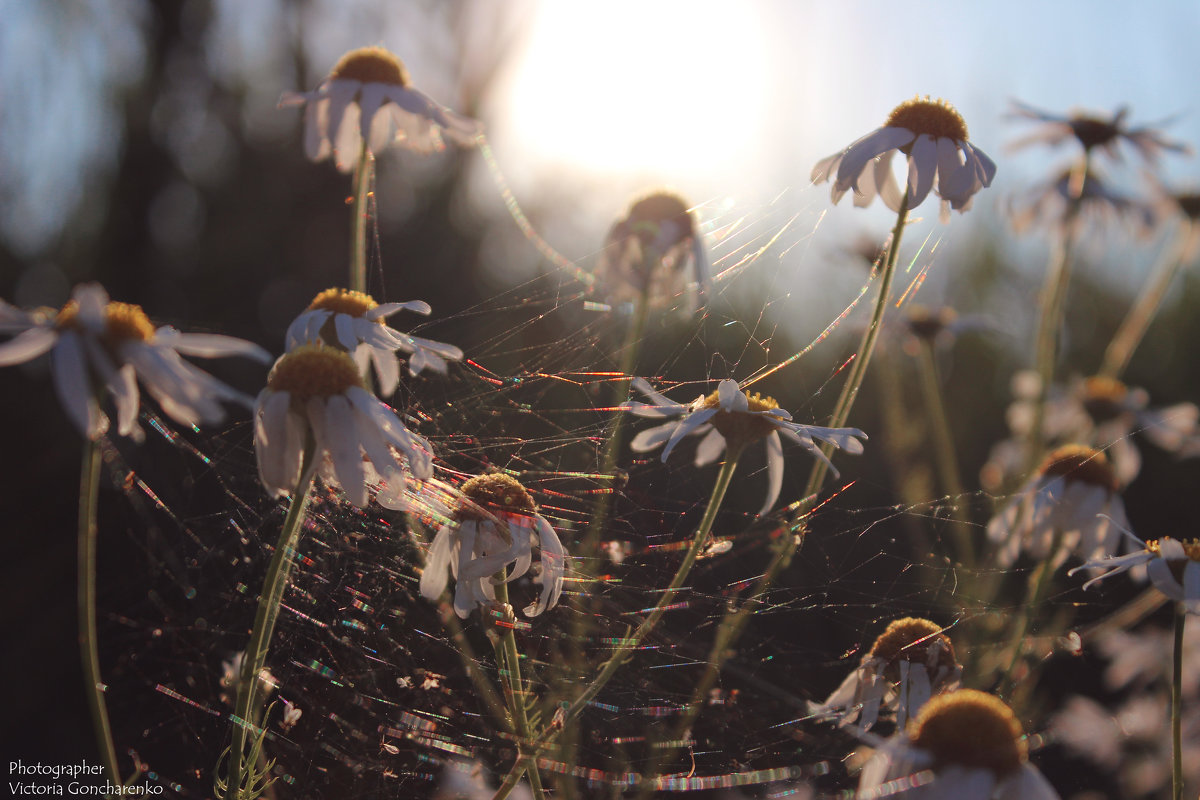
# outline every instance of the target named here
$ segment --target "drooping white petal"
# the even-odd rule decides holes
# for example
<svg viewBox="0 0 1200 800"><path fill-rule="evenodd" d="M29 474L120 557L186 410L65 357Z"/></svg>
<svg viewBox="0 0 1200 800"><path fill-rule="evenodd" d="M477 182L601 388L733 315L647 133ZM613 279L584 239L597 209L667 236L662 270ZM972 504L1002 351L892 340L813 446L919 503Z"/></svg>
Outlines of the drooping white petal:
<svg viewBox="0 0 1200 800"><path fill-rule="evenodd" d="M271 363L272 357L265 349L250 341L227 335L198 333L181 333L172 327L166 326L157 330L155 338L167 344L181 354L209 358L216 357L239 356L248 357L263 363Z"/></svg>
<svg viewBox="0 0 1200 800"><path fill-rule="evenodd" d="M696 467L703 467L717 459L724 450L726 445L724 437L714 428L706 434L697 447L694 463Z"/></svg>
<svg viewBox="0 0 1200 800"><path fill-rule="evenodd" d="M437 532L427 554L419 585L421 595L430 601L436 601L444 591L449 578L451 557L453 549L452 540L454 535L452 526L448 524L440 527Z"/></svg>
<svg viewBox="0 0 1200 800"><path fill-rule="evenodd" d="M768 487L766 499L762 507L758 512L759 516L765 515L774 505L778 498L781 490L784 467L784 461L781 440L777 431L773 431L765 438L768 476Z"/></svg>
<svg viewBox="0 0 1200 800"><path fill-rule="evenodd" d="M563 581L566 569L567 554L552 526L542 516L536 517L542 570L542 590L537 601L523 610L526 616L534 617L557 605L562 591Z"/></svg>
<svg viewBox="0 0 1200 800"><path fill-rule="evenodd" d="M375 83L365 83L362 87L359 97L360 117L360 137L367 142L368 149L373 153L380 153L389 143L390 126L387 114L377 115L377 111L385 99L386 85ZM377 117L385 122L380 125L374 125Z"/></svg>
<svg viewBox="0 0 1200 800"><path fill-rule="evenodd" d="M887 151L907 144L915 138L912 132L902 128L890 127L883 127L864 136L852 143L845 151L838 167L835 187L843 191L849 188L857 188L858 177L873 158Z"/></svg>
<svg viewBox="0 0 1200 800"><path fill-rule="evenodd" d="M29 361L41 355L52 348L60 335L52 327L34 327L24 331L9 341L0 344L0 366L9 366Z"/></svg>
<svg viewBox="0 0 1200 800"><path fill-rule="evenodd" d="M73 331L65 331L60 334L57 344L51 352L51 366L55 389L68 416L80 432L90 439L96 439L107 430L108 421L93 397L80 335Z"/></svg>
<svg viewBox="0 0 1200 800"><path fill-rule="evenodd" d="M676 445L682 438L695 431L702 425L706 423L717 413L717 409L705 408L693 412L680 421L671 435L664 449L661 459L664 463Z"/></svg>
<svg viewBox="0 0 1200 800"><path fill-rule="evenodd" d="M668 423L641 431L630 441L630 449L634 452L641 453L656 449L671 439L673 433L680 424L679 420Z"/></svg>
<svg viewBox="0 0 1200 800"><path fill-rule="evenodd" d="M908 160L907 190L909 197L909 207L914 208L924 201L933 185L938 165L938 148L940 141L927 134L917 137Z"/></svg>
<svg viewBox="0 0 1200 800"><path fill-rule="evenodd" d="M414 301L382 303L365 313L364 317L373 321L388 317L402 310L411 311L428 317L431 313L431 307L427 302L419 300Z"/></svg>

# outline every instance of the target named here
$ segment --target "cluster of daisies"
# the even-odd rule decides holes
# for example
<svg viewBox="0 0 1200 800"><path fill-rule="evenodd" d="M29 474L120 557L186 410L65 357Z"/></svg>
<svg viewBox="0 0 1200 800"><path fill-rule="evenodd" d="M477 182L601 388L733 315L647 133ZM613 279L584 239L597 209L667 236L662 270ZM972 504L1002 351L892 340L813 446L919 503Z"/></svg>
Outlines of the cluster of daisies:
<svg viewBox="0 0 1200 800"><path fill-rule="evenodd" d="M337 288L320 293L286 330L286 352L276 360L255 400L193 366L184 357L242 356L271 363L262 347L232 337L153 326L140 307L109 300L102 287L86 283L59 309L22 310L0 302L0 331L13 336L0 346L0 366L22 363L48 353L55 387L69 419L89 441L108 433L113 413L117 435L139 438L139 384L175 422L188 426L223 422L226 402L252 408L257 465L262 484L271 496L297 495L317 476L355 506L430 511L440 520L420 578L421 595L438 601L454 582L452 606L460 618L497 603L497 588L531 572L542 588L524 614L535 618L558 604L570 559L557 533L516 477L500 473L475 476L456 486L435 476L435 450L386 400L399 386L403 355L409 374L444 373L464 355L458 347L396 330L387 319L402 311L431 314L424 301L380 303L361 291ZM1119 493L1136 475L1141 462L1129 439L1135 431L1180 456L1200 454L1199 410L1192 403L1150 411L1145 393L1106 376L1045 388L1020 375L1009 422L1014 438L996 447L983 483L997 490L1019 477L1032 431L1052 448L1040 466L986 526L996 564L1007 568L1025 556L1056 568L1073 559L1096 580L1129 570L1145 575L1189 613L1200 613L1200 541L1164 537L1144 543L1131 535ZM892 622L833 694L810 709L814 718L833 721L877 749L861 771L858 797L969 798L1057 798L1057 794L1029 761L1026 738L1013 710L995 696L962 687L963 669L945 628L929 620L905 618ZM855 205L867 206L877 197L902 218L934 194L943 218L970 208L976 194L992 184L997 166L968 139L966 123L950 104L918 97L894 108L883 126L815 165L811 180L831 183L833 203L852 191ZM331 158L343 172L392 144L429 152L447 140L470 147L483 137L478 123L444 108L414 88L402 62L380 47L348 53L314 92L285 95L280 105L305 107L305 151L315 160ZM626 400L620 409L661 423L637 432L629 446L639 454L662 448L663 461L694 436L694 466L735 462L752 443L765 446L767 492L758 515L769 515L780 499L784 469L783 439L799 446L832 470L831 452L862 453L867 436L860 429L799 424L774 401L729 378L687 403L671 400L640 376L630 384L646 401ZM593 291L608 304L695 308L711 300L714 286L699 226L688 203L673 192L656 192L637 199L611 228L596 267ZM1056 213L1074 226L1088 207L1150 223L1149 211L1109 190L1090 164L1066 170L1037 195L1018 221ZM1147 128L1127 129L1123 110L1109 119L1056 117L1019 105L1016 114L1047 124L1034 138L1056 144L1072 137L1090 151L1111 152L1123 140L1149 158L1181 147ZM911 316L911 334L931 341L956 327L952 312ZM1194 218L1200 204L1175 197L1177 210ZM871 731L885 718L897 732L886 741ZM892 168L898 154L907 168L901 183Z"/></svg>

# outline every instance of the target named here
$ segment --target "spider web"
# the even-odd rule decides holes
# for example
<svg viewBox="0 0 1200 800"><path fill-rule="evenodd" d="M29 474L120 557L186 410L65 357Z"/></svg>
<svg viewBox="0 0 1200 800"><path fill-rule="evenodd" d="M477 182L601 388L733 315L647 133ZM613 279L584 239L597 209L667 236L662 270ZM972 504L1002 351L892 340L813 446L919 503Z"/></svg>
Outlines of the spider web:
<svg viewBox="0 0 1200 800"><path fill-rule="evenodd" d="M588 263L550 260L548 271L479 304L413 330L461 345L468 356L447 375L406 380L391 402L436 449L439 479L451 483L496 468L519 476L574 557L561 604L537 619L518 622L523 675L532 685L535 714L548 721L565 685L586 682L662 593L705 507L716 468L694 468L688 443L664 465L656 454L621 453L617 482L600 473L602 450L616 420L617 353L631 319L591 294L578 272ZM275 682L265 750L275 762L275 796L447 796L495 785L514 762L517 748L486 707L463 666L469 660L500 691L487 618L477 613L462 623L469 654L456 644L438 610L416 591L425 547L437 526L432 516L355 508L318 481L267 664ZM851 421L872 434L865 456L834 456L842 476L827 484L794 563L755 609L659 790L705 794L736 786L758 797L834 793L850 784L846 756L859 744L849 733L814 718L809 708L840 683L888 620L911 613L936 619L950 631L1019 610L1027 569L969 574L946 558L952 504L970 504L979 541L991 498L981 493L898 501L883 421L888 385L874 374ZM148 440L141 448L107 447L108 470L129 501L102 523L129 532L102 572L102 660L119 752L135 751L155 782L185 797L211 796L211 772L228 740L231 706L226 664L245 646L261 582L287 503L265 499L254 468L251 425L244 421L215 436L177 430L147 412ZM715 199L699 207L713 262L715 292L701 313L656 312L639 347L637 371L683 403L729 376L776 396L798 421L823 423L868 310L855 308L873 287L866 269L843 282L849 291L810 326L787 324L797 305L820 306L825 298L797 298L796 265L828 255L813 246L825 215L813 189L750 207ZM789 523L812 459L789 449L781 504L763 519L754 516L765 488L765 459L756 448L745 457L714 528L716 539L662 623L581 717L571 763L550 748L539 766L550 787L566 775L585 797L636 790L639 776L667 740L707 662L713 635L726 609L743 601L779 537L794 535ZM896 305L909 303L936 262L938 241L930 233L907 257ZM598 497L609 496L611 511L597 551L577 552ZM904 373L900 328L889 325L874 370ZM996 597L957 593L980 576L1007 581ZM1060 585L1048 603L1065 609L1094 601ZM514 607L521 608L539 589L529 575L513 583ZM930 468L910 450L899 452L914 473ZM1003 651L1003 642L983 642L973 658ZM293 707L303 713L293 725L283 719ZM523 235L544 244L525 219ZM642 424L629 418L626 439Z"/></svg>

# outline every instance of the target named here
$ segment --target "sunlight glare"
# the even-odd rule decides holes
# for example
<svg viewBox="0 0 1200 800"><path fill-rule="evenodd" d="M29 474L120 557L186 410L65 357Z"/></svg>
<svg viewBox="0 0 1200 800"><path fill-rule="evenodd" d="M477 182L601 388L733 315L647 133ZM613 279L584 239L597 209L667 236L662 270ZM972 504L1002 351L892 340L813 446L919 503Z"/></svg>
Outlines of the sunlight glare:
<svg viewBox="0 0 1200 800"><path fill-rule="evenodd" d="M515 140L540 157L590 171L626 171L680 172L684 170L725 171L755 152L754 142L767 123L768 59L759 18L748 10L708 0L644 3L623 0L601 4L547 3L539 10L512 78L507 127Z"/></svg>

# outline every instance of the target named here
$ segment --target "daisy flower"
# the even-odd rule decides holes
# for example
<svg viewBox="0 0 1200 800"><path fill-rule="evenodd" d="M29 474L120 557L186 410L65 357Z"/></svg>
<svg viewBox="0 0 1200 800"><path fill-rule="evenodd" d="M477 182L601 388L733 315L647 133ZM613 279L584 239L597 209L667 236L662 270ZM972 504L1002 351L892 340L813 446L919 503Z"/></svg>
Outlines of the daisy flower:
<svg viewBox="0 0 1200 800"><path fill-rule="evenodd" d="M409 431L394 411L365 389L358 366L345 351L316 343L299 346L277 360L255 404L255 443L259 472L264 487L275 497L290 494L299 481L305 447L315 446L314 466L328 485L340 486L354 506L365 507L368 501L368 481L378 477L398 486L406 483L409 473L420 480L432 477L432 449L425 439ZM393 454L393 447L403 455L402 461Z"/></svg>
<svg viewBox="0 0 1200 800"><path fill-rule="evenodd" d="M1009 146L1014 150L1037 142L1055 146L1074 138L1087 153L1096 148L1117 162L1122 159L1117 144L1123 140L1133 147L1147 162L1154 162L1162 152L1168 151L1186 154L1192 152L1186 144L1171 141L1149 126L1134 128L1127 127L1126 121L1129 111L1126 107L1118 108L1111 116L1095 113L1076 111L1066 115L1059 115L1037 109L1018 101L1013 101L1012 117L1043 123L1039 129Z"/></svg>
<svg viewBox="0 0 1200 800"><path fill-rule="evenodd" d="M905 733L896 735L879 748L863 769L856 797L861 799L897 796L910 800L1058 800L1059 796L1037 769L1030 763L1022 727L1010 708L997 698L982 692L964 689L937 696L926 704Z"/></svg>
<svg viewBox="0 0 1200 800"><path fill-rule="evenodd" d="M1081 442L1106 451L1120 486L1128 486L1140 471L1141 457L1132 434L1141 434L1156 446L1183 459L1200 454L1200 409L1192 402L1183 402L1156 409L1148 408L1151 399L1145 390L1105 376L1073 379L1067 386L1052 385L1047 395L1043 424L1043 440L1052 443ZM995 489L1023 463L1025 448L1034 419L1039 387L1039 378L1033 371L1022 371L1013 376L1012 387L1014 399L1005 416L1014 437L995 446L984 471L984 487Z"/></svg>
<svg viewBox="0 0 1200 800"><path fill-rule="evenodd" d="M869 730L878 719L881 706L895 713L897 727L902 729L933 695L956 688L963 668L957 662L952 644L941 626L926 619L907 617L892 621L877 639L860 664L822 704L810 704L810 711L824 716L836 714L844 726L857 720L860 731Z"/></svg>
<svg viewBox="0 0 1200 800"><path fill-rule="evenodd" d="M49 351L55 388L68 417L87 438L96 439L108 430L109 421L98 400L106 389L114 397L118 435L142 438L136 422L139 405L138 379L169 417L182 425L218 424L226 417L221 401L234 401L250 407L252 400L182 359L181 355L208 357L241 355L268 363L271 357L263 348L244 340L216 334L185 334L169 326L155 328L140 306L110 301L103 287L93 283L76 287L69 302L58 310L23 311L0 301L0 332L18 334L0 347L0 367L27 362Z"/></svg>
<svg viewBox="0 0 1200 800"><path fill-rule="evenodd" d="M331 288L317 295L307 309L292 322L287 331L286 338L288 350L303 344L318 341L350 351L363 373L372 365L377 375L381 394L390 395L397 388L399 377L396 350L410 354L408 364L410 374L415 375L427 368L444 374L447 370L447 361L460 361L463 356L462 351L455 346L399 332L386 324L386 318L402 310L429 315L432 308L423 301L378 304L370 295L346 289Z"/></svg>
<svg viewBox="0 0 1200 800"><path fill-rule="evenodd" d="M1195 188L1176 190L1167 187L1152 173L1147 173L1146 177L1150 186L1154 209L1160 219L1178 219L1185 225L1184 238L1177 258L1183 263L1191 263L1200 252L1200 192Z"/></svg>
<svg viewBox="0 0 1200 800"><path fill-rule="evenodd" d="M800 445L828 464L834 475L838 473L813 439L820 440L852 454L859 454L864 450L859 438L866 439L866 434L855 428L827 428L793 423L789 413L779 408L774 398L741 392L736 381L723 379L713 394L699 397L688 405L673 402L651 388L648 382L641 377L633 379L632 386L651 400L650 404L628 401L621 406L638 416L650 418L677 417L682 418L641 432L633 439L630 446L636 452L648 452L665 444L661 459L665 462L676 445L687 435L705 433L695 454L695 465L703 466L714 461L727 449L736 457L747 444L766 439L768 486L766 501L758 513L766 514L777 501L781 489L784 464L780 434Z"/></svg>
<svg viewBox="0 0 1200 800"><path fill-rule="evenodd" d="M1083 176L1082 186L1077 188L1078 179L1073 169L1065 169L1048 182L1035 187L1022 199L1008 202L1008 211L1011 223L1016 233L1022 233L1039 224L1058 229L1063 234L1076 234L1084 225L1095 224L1104 229L1120 222L1127 224L1137 235L1146 236L1152 231L1155 220L1154 208L1150 204L1125 196L1111 188L1095 169L1089 169Z"/></svg>
<svg viewBox="0 0 1200 800"><path fill-rule="evenodd" d="M1068 445L1056 449L1047 456L1034 477L1023 486L1012 500L987 524L988 538L999 547L995 557L1001 567L1011 566L1022 551L1038 561L1051 560L1056 569L1072 553L1085 561L1115 553L1121 537L1120 526L1127 524L1123 503L1117 492L1117 479L1104 453L1088 446Z"/></svg>
<svg viewBox="0 0 1200 800"><path fill-rule="evenodd" d="M471 478L460 487L460 499L448 522L440 527L429 549L420 582L420 591L428 600L438 600L452 575L455 580L454 609L459 617L466 618L477 605L495 603L496 574L513 565L503 580L506 584L527 573L531 569L533 547L540 549L540 595L536 601L523 609L526 616L535 617L558 604L568 557L553 527L540 515L531 495L515 478L497 473Z"/></svg>
<svg viewBox="0 0 1200 800"><path fill-rule="evenodd" d="M626 215L615 223L609 232L595 272L598 292L612 303L634 303L644 295L652 307L664 307L686 294L694 298L689 306L695 307L696 287L707 293L709 281L707 256L689 204L675 193L658 190L633 203Z"/></svg>
<svg viewBox="0 0 1200 800"><path fill-rule="evenodd" d="M284 93L279 107L305 105L305 149L310 160L321 161L333 154L338 170L350 172L359 158L364 141L369 152L376 155L392 143L420 152L443 150L443 137L447 136L462 146L473 146L481 132L480 123L444 108L412 86L407 69L397 57L382 47L365 47L345 54L326 79L315 91L303 93Z"/></svg>
<svg viewBox="0 0 1200 800"><path fill-rule="evenodd" d="M1105 570L1084 584L1085 589L1103 579L1144 565L1147 573L1155 588L1170 599L1182 604L1188 613L1200 615L1200 539L1183 540L1167 537L1143 542L1131 533L1122 531L1145 549L1123 556L1092 560L1070 571L1071 575L1083 569Z"/></svg>
<svg viewBox="0 0 1200 800"><path fill-rule="evenodd" d="M891 210L898 212L904 195L899 189L891 167L894 155L899 151L907 160L907 209L917 208L933 189L941 199L941 219L947 221L950 208L961 212L969 209L974 194L991 184L996 170L995 164L984 153L969 142L966 123L958 112L945 101L915 98L896 106L882 127L859 139L841 152L821 160L812 168L811 181L820 184L833 178L832 199L835 204L850 190L855 190L854 205L865 208L878 194Z"/></svg>

